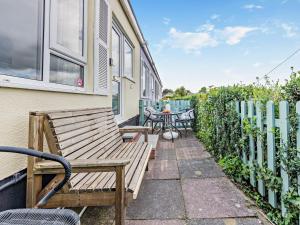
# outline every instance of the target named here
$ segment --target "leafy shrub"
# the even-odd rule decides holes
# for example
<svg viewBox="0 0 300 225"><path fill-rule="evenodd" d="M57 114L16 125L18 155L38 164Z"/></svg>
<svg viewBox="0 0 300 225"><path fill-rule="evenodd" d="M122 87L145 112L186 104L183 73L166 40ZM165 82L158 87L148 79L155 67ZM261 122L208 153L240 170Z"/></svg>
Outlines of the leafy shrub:
<svg viewBox="0 0 300 225"><path fill-rule="evenodd" d="M225 87L210 88L207 92L191 96L191 100L196 112L196 121L194 128L197 136L218 161L225 172L236 182L249 187L248 191L260 204L267 212L268 216L277 224L289 225L298 223L298 217L300 201L300 197L297 192L298 188L297 179L297 174L300 170L300 161L297 155L296 131L298 128L298 120L296 116L296 102L300 100L300 72L292 74L283 86L277 82L273 82L266 76L263 81L258 79L255 83L248 85L241 84ZM267 168L267 165L259 166L255 164L251 167L243 162L243 157L249 158L249 135L251 134L254 138L261 137L262 143L266 150L266 129L258 130L254 125L255 121L250 122L248 118L241 121L236 109L235 101L249 101L247 100L260 101L264 107L268 100L272 100L276 106L283 100L288 100L290 109L289 122L290 120L289 141L288 153L286 157L280 145L280 137L278 128L274 130L277 152L276 159L278 172L275 174ZM283 162L283 167L288 173L291 178L291 186L290 191L281 199L284 199L285 206L288 210L288 214L283 219L277 209L273 209L249 184L249 178L251 171L254 171L257 179L261 179L265 181L266 187L280 194L281 191L282 181L279 173L280 169L280 162ZM264 119L266 118L266 108L262 107L262 111ZM274 114L278 115L279 111L277 106Z"/></svg>

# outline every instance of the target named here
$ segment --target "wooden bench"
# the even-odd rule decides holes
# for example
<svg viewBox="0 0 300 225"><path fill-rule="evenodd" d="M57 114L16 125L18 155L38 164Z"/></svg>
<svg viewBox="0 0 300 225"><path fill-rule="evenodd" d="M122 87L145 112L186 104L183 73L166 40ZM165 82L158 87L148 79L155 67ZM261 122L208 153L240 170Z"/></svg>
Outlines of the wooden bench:
<svg viewBox="0 0 300 225"><path fill-rule="evenodd" d="M134 141L141 142L145 142L145 136L138 133L124 133L122 137L124 142L136 142ZM151 144L152 148L151 150L150 159L155 159L157 146L159 141L159 135L151 134L149 134L148 137L148 143ZM123 127L126 128L130 128L127 126Z"/></svg>
<svg viewBox="0 0 300 225"><path fill-rule="evenodd" d="M43 152L43 141L45 137L49 149L51 153L60 155L66 158L72 164L72 175L69 183L44 206L46 208L95 206L116 205L115 219L117 225L125 223L125 206L132 200L136 198L147 166L152 147L147 143L148 139L148 128L140 127L119 128L115 122L113 113L111 108L95 108L93 109L86 109L62 111L44 112L30 112L29 137L29 147ZM42 161L29 157L28 161L27 178L27 207L34 207L38 200L52 189L54 185L63 177L63 169L58 164L46 161ZM125 132L141 132L145 137L145 142L133 142L123 143L121 135ZM45 186L42 181L45 174L52 174L56 176Z"/></svg>
<svg viewBox="0 0 300 225"><path fill-rule="evenodd" d="M159 141L159 135L149 134L148 137L148 143L151 144L152 149L151 150L150 159L155 159L156 155L157 146ZM145 141L145 136L143 135L142 134L139 138L138 142L142 143L143 142Z"/></svg>

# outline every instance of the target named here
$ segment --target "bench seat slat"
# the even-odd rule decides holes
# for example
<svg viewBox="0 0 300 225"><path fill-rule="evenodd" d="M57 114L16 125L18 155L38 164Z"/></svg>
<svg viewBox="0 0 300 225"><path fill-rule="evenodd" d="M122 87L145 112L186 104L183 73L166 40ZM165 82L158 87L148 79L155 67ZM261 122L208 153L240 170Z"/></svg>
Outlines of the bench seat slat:
<svg viewBox="0 0 300 225"><path fill-rule="evenodd" d="M83 177L88 173L79 173L81 174L77 174L76 177L76 178L70 180L71 183L74 187L82 178L83 180ZM92 159L107 159L104 157L97 157L97 155L93 155L89 158ZM120 146L116 145L116 151L122 147ZM80 159L82 159L81 157Z"/></svg>
<svg viewBox="0 0 300 225"><path fill-rule="evenodd" d="M128 158L132 159L131 160L130 164L125 167L125 181L127 176L128 171L132 166L136 158L138 157L139 151L142 146L142 144L138 144L134 146L132 146L129 150L129 154ZM100 189L107 190L111 189L111 187L115 180L115 173L111 173L110 177L107 177L107 178L106 182L102 183L99 183L96 189ZM128 157L123 157L126 158ZM127 185L126 188L127 190Z"/></svg>
<svg viewBox="0 0 300 225"><path fill-rule="evenodd" d="M131 179L133 173L135 169L136 165L142 156L145 148L144 143L140 143L138 148L134 149L134 154L132 155L130 164L125 167L125 185L126 189L128 188L128 184ZM115 188L115 174L113 174L113 179L112 177L109 181L103 188L104 190L108 189L107 190Z"/></svg>
<svg viewBox="0 0 300 225"><path fill-rule="evenodd" d="M137 187L139 178L143 174L142 170L144 166L140 166L142 162L146 163L145 162L150 155L151 148L148 144L144 143L138 144L134 142L127 144L132 146L127 149L126 153L122 155L125 159L127 155L129 157L131 156L127 154L134 155L135 159L130 164L125 167L126 173L125 179L126 183L126 190L133 193ZM84 192L88 190L91 191L115 191L115 173L111 172L99 172L97 173L84 173L81 181L71 188L71 191ZM117 157L120 158L122 157Z"/></svg>
<svg viewBox="0 0 300 225"><path fill-rule="evenodd" d="M110 158L114 159L119 158L123 158L121 157L125 158L125 156L128 157L126 156L128 155L123 155L126 154L128 148L129 150L130 146L131 145L123 145L122 148L121 147L119 151L116 151L116 155L114 155ZM108 174L106 173L94 173L100 178L96 179L100 181L99 182ZM73 189L77 190L82 189L84 188L80 185L82 184L77 183L76 185L73 185ZM87 175L86 173L84 174L78 174L77 176L83 177ZM95 181L91 183L97 182ZM93 179L93 177L90 178ZM89 186L88 184L87 186Z"/></svg>
<svg viewBox="0 0 300 225"><path fill-rule="evenodd" d="M79 185L74 186L74 189L86 189L88 188L96 182L99 183L105 176L105 174L103 173L93 173L93 174L89 180L84 184L80 187L78 187ZM129 145L123 145L123 148L120 148L116 151L113 153L115 154L110 158L115 159L119 157L120 158L124 155L120 155L120 153L126 152L126 149L127 151Z"/></svg>
<svg viewBox="0 0 300 225"><path fill-rule="evenodd" d="M142 180L144 176L144 175L148 160L149 160L152 148L152 146L148 144L145 145L147 145L143 156L140 161L136 170L129 184L128 190L134 193L133 198L136 199Z"/></svg>

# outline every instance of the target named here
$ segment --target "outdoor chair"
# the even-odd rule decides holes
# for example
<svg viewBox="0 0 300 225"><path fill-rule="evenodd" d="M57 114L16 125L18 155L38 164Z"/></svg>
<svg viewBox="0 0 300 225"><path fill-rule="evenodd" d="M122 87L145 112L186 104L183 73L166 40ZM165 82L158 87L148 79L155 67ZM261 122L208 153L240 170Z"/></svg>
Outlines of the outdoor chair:
<svg viewBox="0 0 300 225"><path fill-rule="evenodd" d="M159 117L158 113L153 107L149 106L144 109L144 114L146 117L145 121L143 125L144 127L148 121L150 121L152 130L152 134L153 134L155 129L159 123L161 123L163 127L164 123L164 119L160 116Z"/></svg>
<svg viewBox="0 0 300 225"><path fill-rule="evenodd" d="M62 188L68 181L71 176L71 165L67 160L60 156L42 152L29 149L25 148L20 148L12 147L0 146L0 152L8 152L13 153L22 154L56 162L60 163L63 167L65 172L63 179L47 193L43 196L35 206L35 208L21 209L16 209L4 211L0 213L0 225L8 225L12 224L23 225L80 225L79 216L74 212L70 210L66 209L38 209L44 206L52 196ZM0 188L0 192L2 191Z"/></svg>
<svg viewBox="0 0 300 225"><path fill-rule="evenodd" d="M187 109L186 112L182 112L177 114L177 118L175 120L175 126L176 128L178 123L182 124L183 128L184 126L185 132L186 137L187 135L187 128L189 124L193 123L193 122L195 118L195 116L194 109Z"/></svg>

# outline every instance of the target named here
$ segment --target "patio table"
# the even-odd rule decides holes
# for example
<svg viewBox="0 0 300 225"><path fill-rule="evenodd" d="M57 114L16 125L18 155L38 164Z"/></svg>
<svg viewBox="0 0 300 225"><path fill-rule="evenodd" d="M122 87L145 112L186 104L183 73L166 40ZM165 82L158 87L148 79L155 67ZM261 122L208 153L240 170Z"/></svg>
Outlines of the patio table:
<svg viewBox="0 0 300 225"><path fill-rule="evenodd" d="M179 116L178 115L178 113L166 112L162 112L153 114L159 117L163 118L163 125L162 130L165 131L167 129L169 129L168 133L169 131L170 133L172 138L172 142L174 142L174 131L178 132L178 133L181 137L181 133L175 125L174 126L175 119L172 118Z"/></svg>

